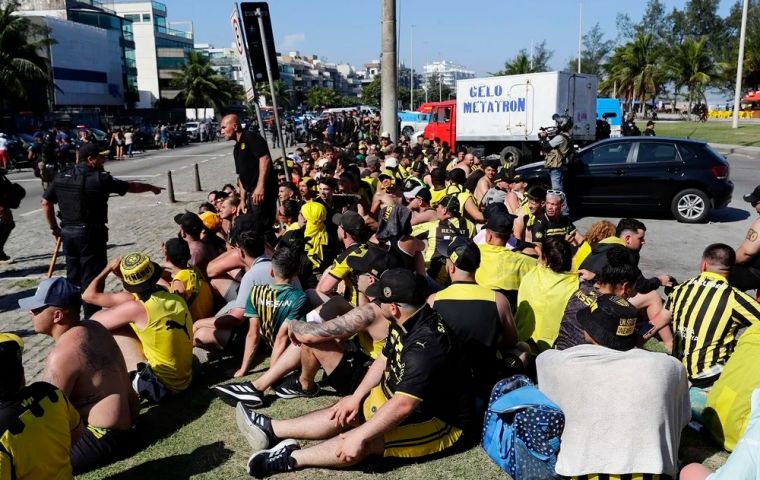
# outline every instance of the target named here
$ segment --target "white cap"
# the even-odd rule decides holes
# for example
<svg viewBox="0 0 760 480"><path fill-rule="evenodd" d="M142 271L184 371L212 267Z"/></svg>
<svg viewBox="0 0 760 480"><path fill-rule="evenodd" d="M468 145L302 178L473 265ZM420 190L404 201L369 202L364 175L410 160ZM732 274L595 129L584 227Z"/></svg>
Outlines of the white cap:
<svg viewBox="0 0 760 480"><path fill-rule="evenodd" d="M384 158L384 162L385 168L397 168L398 166L398 162L397 158L394 157L389 155Z"/></svg>
<svg viewBox="0 0 760 480"><path fill-rule="evenodd" d="M414 199L417 195L424 187L420 185L417 186L411 190L404 192L404 196L408 199Z"/></svg>
<svg viewBox="0 0 760 480"><path fill-rule="evenodd" d="M380 136L380 138L386 138L390 139L390 133L387 131L383 131Z"/></svg>
<svg viewBox="0 0 760 480"><path fill-rule="evenodd" d="M317 164L318 168L322 168L326 165L330 163L330 160L326 158L322 158L318 160Z"/></svg>

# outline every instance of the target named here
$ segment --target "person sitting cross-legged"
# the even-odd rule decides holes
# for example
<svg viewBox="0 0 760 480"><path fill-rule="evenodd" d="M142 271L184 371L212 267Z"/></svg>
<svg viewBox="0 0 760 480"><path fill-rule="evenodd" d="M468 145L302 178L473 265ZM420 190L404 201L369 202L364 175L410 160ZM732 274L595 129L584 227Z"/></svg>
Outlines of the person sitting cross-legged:
<svg viewBox="0 0 760 480"><path fill-rule="evenodd" d="M277 473L312 467L349 467L372 455L391 457L418 458L446 451L463 441L463 435L473 424L474 403L468 378L468 366L461 353L461 347L455 336L448 330L440 316L426 303L427 285L425 278L408 270L396 268L386 271L367 291L368 296L376 298L385 317L390 321L389 334L383 352L372 365L354 394L344 398L331 407L289 420L275 420L239 405L236 410L239 428L256 450L248 461L248 473L259 478ZM292 437L326 441L302 450Z"/></svg>
<svg viewBox="0 0 760 480"><path fill-rule="evenodd" d="M84 421L86 428L84 436L72 445L71 462L75 475L111 462L128 452L133 426L138 413L137 397L133 391L124 358L112 336L100 323L89 320L80 321L81 298L79 289L63 277L54 277L41 281L34 296L19 300L19 307L32 311L32 324L35 332L53 337L55 345L46 360L43 378L61 390L70 400Z"/></svg>
<svg viewBox="0 0 760 480"><path fill-rule="evenodd" d="M192 378L192 320L189 309L181 296L167 291L157 283L162 273L162 268L143 253L135 252L112 261L90 284L82 295L83 301L104 307L90 318L100 323L112 333L124 357L134 388L141 400L158 402L171 395L183 391L190 385ZM112 272L121 277L125 292L104 293L105 279Z"/></svg>

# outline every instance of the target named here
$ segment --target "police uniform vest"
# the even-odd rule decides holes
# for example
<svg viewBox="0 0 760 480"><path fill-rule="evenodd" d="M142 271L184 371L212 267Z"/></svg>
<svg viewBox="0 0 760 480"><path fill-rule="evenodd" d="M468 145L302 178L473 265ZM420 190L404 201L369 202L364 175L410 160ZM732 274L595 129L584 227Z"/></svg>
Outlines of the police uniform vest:
<svg viewBox="0 0 760 480"><path fill-rule="evenodd" d="M544 165L545 168L561 168L569 157L572 147L571 137L565 132L558 133L565 138L566 142L546 153Z"/></svg>
<svg viewBox="0 0 760 480"><path fill-rule="evenodd" d="M60 172L54 178L53 183L58 199L61 221L62 226L86 224L90 222L90 218L86 194L86 190L87 169L79 166Z"/></svg>

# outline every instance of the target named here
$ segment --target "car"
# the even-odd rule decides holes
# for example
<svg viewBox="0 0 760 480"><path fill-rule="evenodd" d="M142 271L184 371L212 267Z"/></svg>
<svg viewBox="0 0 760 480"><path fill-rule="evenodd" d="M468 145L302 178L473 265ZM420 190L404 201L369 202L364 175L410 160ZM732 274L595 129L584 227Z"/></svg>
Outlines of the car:
<svg viewBox="0 0 760 480"><path fill-rule="evenodd" d="M400 133L409 138L411 138L414 133L420 131L424 131L430 120L430 114L417 112L405 111L397 112L400 123Z"/></svg>
<svg viewBox="0 0 760 480"><path fill-rule="evenodd" d="M630 209L637 212L654 211L669 211L679 222L690 223L705 222L712 210L723 208L731 201L734 186L729 177L729 163L707 143L680 138L648 137L621 137L604 140L590 145L577 152L569 163L564 182L564 188L570 203L571 210L588 208L611 207L618 209ZM515 169L530 185L539 184L551 185L548 172L543 166L543 162L537 162Z"/></svg>
<svg viewBox="0 0 760 480"><path fill-rule="evenodd" d="M200 141L200 123L196 121L185 122L185 130L187 134L189 141Z"/></svg>

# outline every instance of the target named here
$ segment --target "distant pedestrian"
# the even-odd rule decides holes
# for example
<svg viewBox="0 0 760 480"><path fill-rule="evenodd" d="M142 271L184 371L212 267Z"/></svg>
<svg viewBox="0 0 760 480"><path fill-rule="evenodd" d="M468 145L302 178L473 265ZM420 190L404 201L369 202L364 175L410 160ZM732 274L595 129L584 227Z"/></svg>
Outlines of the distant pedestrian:
<svg viewBox="0 0 760 480"><path fill-rule="evenodd" d="M134 133L131 127L124 134L124 138L127 154L131 158L133 158L134 137Z"/></svg>
<svg viewBox="0 0 760 480"><path fill-rule="evenodd" d="M655 122L651 120L649 120L646 125L645 131L643 133L644 136L656 136L655 129Z"/></svg>

